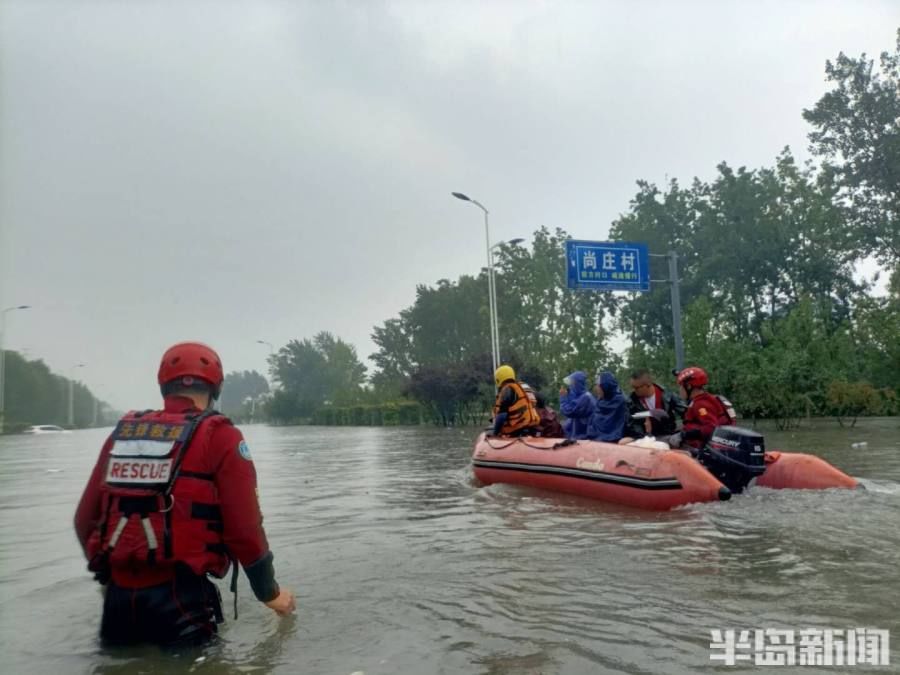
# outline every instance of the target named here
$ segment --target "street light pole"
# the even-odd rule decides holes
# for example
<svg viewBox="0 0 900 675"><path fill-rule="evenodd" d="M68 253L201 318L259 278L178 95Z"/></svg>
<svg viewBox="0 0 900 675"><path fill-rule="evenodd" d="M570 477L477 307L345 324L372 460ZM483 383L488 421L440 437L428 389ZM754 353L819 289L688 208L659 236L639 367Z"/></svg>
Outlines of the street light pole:
<svg viewBox="0 0 900 675"><path fill-rule="evenodd" d="M472 203L481 209L484 214L487 263L488 267L488 285L491 343L493 370L496 371L500 361L499 350L499 340L497 322L496 305L495 282L489 231L489 212L481 203L459 192L453 192L452 195L458 199Z"/></svg>
<svg viewBox="0 0 900 675"><path fill-rule="evenodd" d="M491 295L490 309L492 320L492 349L494 368L495 372L500 362L498 315L497 310L496 280L493 263L493 255L490 246L490 242L488 216L488 210L476 202L472 202L484 209L486 243L489 272L489 291Z"/></svg>
<svg viewBox="0 0 900 675"><path fill-rule="evenodd" d="M68 427L74 427L74 372L76 369L85 367L85 363L80 363L73 366L71 376L69 379L68 396Z"/></svg>
<svg viewBox="0 0 900 675"><path fill-rule="evenodd" d="M93 421L92 426L95 427L102 426L102 419L104 416L104 409L105 407L98 397L104 393L96 390L91 392L93 404Z"/></svg>
<svg viewBox="0 0 900 675"><path fill-rule="evenodd" d="M29 309L31 305L20 305L3 309L0 313L0 434L4 433L5 415L5 348L3 338L4 338L5 318L6 314L13 311Z"/></svg>
<svg viewBox="0 0 900 675"><path fill-rule="evenodd" d="M681 315L680 292L678 273L678 258L677 253L673 250L668 253L668 259L669 265L671 302L673 317L673 333L675 344L675 353L676 367L679 371L684 368L684 346L681 327L682 318Z"/></svg>

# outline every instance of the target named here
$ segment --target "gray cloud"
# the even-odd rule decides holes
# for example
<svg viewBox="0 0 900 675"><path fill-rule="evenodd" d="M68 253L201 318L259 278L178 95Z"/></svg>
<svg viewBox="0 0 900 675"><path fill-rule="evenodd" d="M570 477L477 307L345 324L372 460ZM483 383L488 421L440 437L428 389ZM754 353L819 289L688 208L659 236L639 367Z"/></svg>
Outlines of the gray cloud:
<svg viewBox="0 0 900 675"><path fill-rule="evenodd" d="M63 371L84 360L83 380L122 407L153 405L155 361L167 344L186 337L207 340L221 351L228 369L265 368L260 337L278 344L322 330L334 331L369 354L371 328L413 301L415 284L477 271L483 263L483 234L478 212L449 197L450 190L468 191L490 206L495 239L526 235L542 224L565 227L576 236L602 239L612 218L626 209L637 178L709 176L719 160L754 166L769 163L785 143L803 155L806 129L799 112L824 90L823 64L840 51L873 53L891 46L900 14L894 3L490 3L296 3L6 2L0 13L0 303L30 302L36 309L11 316L7 342Z"/></svg>

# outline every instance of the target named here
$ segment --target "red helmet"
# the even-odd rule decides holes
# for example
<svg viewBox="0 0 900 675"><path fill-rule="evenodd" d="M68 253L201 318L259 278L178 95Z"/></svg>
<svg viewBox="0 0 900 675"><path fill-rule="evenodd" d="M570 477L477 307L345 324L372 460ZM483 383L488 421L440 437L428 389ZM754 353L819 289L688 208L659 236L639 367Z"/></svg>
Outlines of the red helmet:
<svg viewBox="0 0 900 675"><path fill-rule="evenodd" d="M207 345L196 342L183 342L174 345L167 350L162 357L158 373L158 382L160 386L181 379L186 386L192 384L190 377L200 379L213 386L213 398L217 397L224 379L224 375L221 361L217 353Z"/></svg>
<svg viewBox="0 0 900 675"><path fill-rule="evenodd" d="M705 386L708 382L708 376L705 370L699 367L688 367L679 372L677 376L677 382L680 386L689 387Z"/></svg>

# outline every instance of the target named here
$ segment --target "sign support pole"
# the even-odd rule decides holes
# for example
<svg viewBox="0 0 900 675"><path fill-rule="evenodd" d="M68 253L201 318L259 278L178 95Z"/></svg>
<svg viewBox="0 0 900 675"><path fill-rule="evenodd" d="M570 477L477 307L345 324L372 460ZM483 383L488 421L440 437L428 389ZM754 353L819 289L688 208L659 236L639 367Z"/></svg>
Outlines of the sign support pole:
<svg viewBox="0 0 900 675"><path fill-rule="evenodd" d="M684 351L677 253L673 249L665 254L649 254L647 243L615 242L602 242L575 240L566 240L567 269L567 287L572 289L610 291L649 291L652 283L663 283L667 281L670 285L676 367L680 370L684 368ZM668 279L650 279L648 257L667 258L669 273Z"/></svg>
<svg viewBox="0 0 900 675"><path fill-rule="evenodd" d="M670 251L666 254L648 254L652 257L668 259L669 279L658 279L650 280L654 283L670 283L671 305L673 320L673 331L675 354L676 370L681 371L684 367L684 349L682 331L682 318L680 298L680 285L678 274L678 257L676 251Z"/></svg>
<svg viewBox="0 0 900 675"><path fill-rule="evenodd" d="M684 367L684 348L682 332L682 323L679 280L678 275L678 257L676 251L669 251L668 255L670 288L671 294L671 303L673 319L673 331L675 346L675 357L676 367L680 372Z"/></svg>

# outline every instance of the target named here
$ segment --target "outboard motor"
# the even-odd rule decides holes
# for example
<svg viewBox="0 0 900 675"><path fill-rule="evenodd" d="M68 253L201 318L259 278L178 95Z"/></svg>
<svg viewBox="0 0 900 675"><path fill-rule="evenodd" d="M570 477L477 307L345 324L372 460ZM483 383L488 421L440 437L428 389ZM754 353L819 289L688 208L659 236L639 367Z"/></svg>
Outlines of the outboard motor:
<svg viewBox="0 0 900 675"><path fill-rule="evenodd" d="M766 468L764 456L765 450L763 435L747 429L733 426L721 426L716 428L706 446L699 452L698 459L709 471L734 493L741 493L752 479L763 474Z"/></svg>

